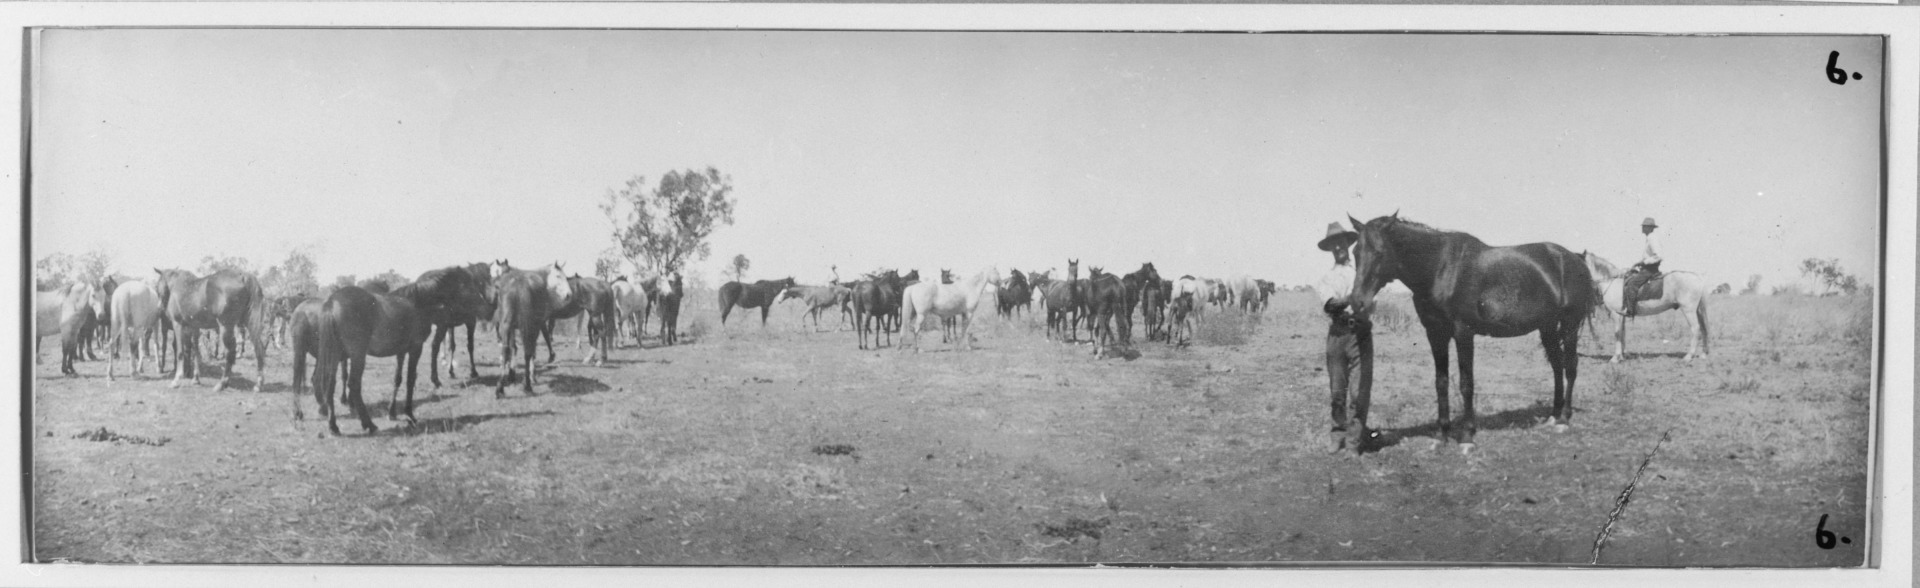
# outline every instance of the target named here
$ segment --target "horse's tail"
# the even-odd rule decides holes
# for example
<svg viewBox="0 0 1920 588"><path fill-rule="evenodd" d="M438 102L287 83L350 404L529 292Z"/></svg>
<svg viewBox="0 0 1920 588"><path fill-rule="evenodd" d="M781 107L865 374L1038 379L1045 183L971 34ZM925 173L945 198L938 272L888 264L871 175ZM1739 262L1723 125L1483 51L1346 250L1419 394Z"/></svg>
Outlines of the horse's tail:
<svg viewBox="0 0 1920 588"><path fill-rule="evenodd" d="M312 383L314 396L322 411L333 411L337 409L331 401L333 396L340 364L344 357L344 348L341 342L342 334L339 322L340 318L339 307L330 301L324 304L318 318L317 357L316 367L312 373Z"/></svg>
<svg viewBox="0 0 1920 588"><path fill-rule="evenodd" d="M248 275L246 287L249 298L248 309L248 317L246 327L248 337L253 345L260 380L256 380L256 389L264 384L265 372L264 368L266 347L268 340L264 337L266 323L271 322L269 303L257 278Z"/></svg>

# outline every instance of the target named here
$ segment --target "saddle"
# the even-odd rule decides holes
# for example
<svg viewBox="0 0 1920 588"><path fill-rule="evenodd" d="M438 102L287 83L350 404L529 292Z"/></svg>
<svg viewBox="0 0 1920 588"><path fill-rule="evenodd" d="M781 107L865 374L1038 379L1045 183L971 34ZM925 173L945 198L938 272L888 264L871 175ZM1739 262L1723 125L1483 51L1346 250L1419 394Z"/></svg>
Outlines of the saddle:
<svg viewBox="0 0 1920 588"><path fill-rule="evenodd" d="M1638 282L1637 287L1631 288L1625 293L1629 298L1631 302L1637 303L1643 301L1658 300L1663 297L1665 271L1642 278L1637 277L1629 280L1627 285L1631 286Z"/></svg>

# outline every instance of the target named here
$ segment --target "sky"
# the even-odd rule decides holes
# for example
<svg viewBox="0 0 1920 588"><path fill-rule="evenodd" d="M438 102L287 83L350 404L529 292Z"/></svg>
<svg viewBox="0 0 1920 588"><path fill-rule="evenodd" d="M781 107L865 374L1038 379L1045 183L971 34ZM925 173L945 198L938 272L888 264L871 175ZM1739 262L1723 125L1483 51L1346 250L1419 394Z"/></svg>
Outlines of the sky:
<svg viewBox="0 0 1920 588"><path fill-rule="evenodd" d="M32 255L106 249L125 273L194 266L206 255L250 257L258 267L278 263L296 246L316 247L321 279L506 259L523 266L558 260L583 274L612 242L598 203L632 177L713 166L733 179L737 221L714 232L711 257L692 266L712 282L736 253L752 260L748 278L818 282L876 268L1064 270L1068 259L1125 272L1151 260L1164 275L1255 276L1286 284L1312 284L1331 262L1315 245L1331 222L1393 214L1503 245L1547 240L1629 264L1640 255L1640 219L1657 218L1668 269L1693 270L1738 287L1753 273L1776 285L1796 279L1800 259L1831 258L1870 281L1879 262L1882 41L1878 37L1034 32L92 29L47 31L42 37L32 133ZM1825 75L1829 52L1864 79L1837 86Z"/></svg>

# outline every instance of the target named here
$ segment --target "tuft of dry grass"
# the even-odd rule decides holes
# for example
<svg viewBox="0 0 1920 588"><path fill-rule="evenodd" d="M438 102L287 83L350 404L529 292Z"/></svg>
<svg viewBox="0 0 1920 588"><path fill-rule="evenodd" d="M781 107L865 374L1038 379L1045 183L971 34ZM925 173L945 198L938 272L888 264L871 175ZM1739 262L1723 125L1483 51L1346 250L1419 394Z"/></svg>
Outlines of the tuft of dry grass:
<svg viewBox="0 0 1920 588"><path fill-rule="evenodd" d="M1419 323L1409 297L1402 295L1389 295L1376 298L1371 319L1375 328L1397 334L1403 334Z"/></svg>

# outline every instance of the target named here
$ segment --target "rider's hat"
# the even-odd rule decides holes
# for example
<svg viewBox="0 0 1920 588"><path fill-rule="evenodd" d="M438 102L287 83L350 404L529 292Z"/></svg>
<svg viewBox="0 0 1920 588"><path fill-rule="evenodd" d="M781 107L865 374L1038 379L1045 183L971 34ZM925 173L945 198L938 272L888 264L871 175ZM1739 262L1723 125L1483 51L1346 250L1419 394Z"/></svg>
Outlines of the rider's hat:
<svg viewBox="0 0 1920 588"><path fill-rule="evenodd" d="M1337 248L1343 248L1351 245L1359 239L1358 234L1347 230L1337 221L1329 224L1326 236L1318 244L1318 248L1324 251L1333 251Z"/></svg>
<svg viewBox="0 0 1920 588"><path fill-rule="evenodd" d="M1657 228L1657 225L1652 217L1648 217L1643 220L1642 227L1653 228Z"/></svg>

